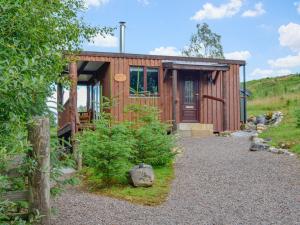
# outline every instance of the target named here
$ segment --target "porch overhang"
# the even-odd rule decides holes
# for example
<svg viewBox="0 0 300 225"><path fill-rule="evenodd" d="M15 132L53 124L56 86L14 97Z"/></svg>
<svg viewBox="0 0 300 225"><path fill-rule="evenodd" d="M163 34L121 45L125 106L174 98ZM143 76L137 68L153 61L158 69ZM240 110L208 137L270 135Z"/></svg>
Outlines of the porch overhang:
<svg viewBox="0 0 300 225"><path fill-rule="evenodd" d="M186 61L163 61L162 64L163 64L163 68L167 70L169 69L174 70L191 70L210 71L225 71L229 70L229 65L227 64L223 64L212 62L204 62Z"/></svg>
<svg viewBox="0 0 300 225"><path fill-rule="evenodd" d="M88 85L94 78L96 76L100 73L101 69L103 69L104 65L108 64L106 63L108 62L94 61L77 61L77 65L78 71L77 69L78 81L78 85Z"/></svg>

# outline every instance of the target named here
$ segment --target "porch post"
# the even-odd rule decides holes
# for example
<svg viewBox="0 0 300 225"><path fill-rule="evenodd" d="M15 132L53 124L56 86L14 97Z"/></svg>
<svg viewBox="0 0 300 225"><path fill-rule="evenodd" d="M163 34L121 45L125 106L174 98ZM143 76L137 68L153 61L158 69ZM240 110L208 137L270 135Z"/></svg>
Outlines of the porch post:
<svg viewBox="0 0 300 225"><path fill-rule="evenodd" d="M86 101L87 107L87 111L91 110L90 109L90 100L91 102L90 95L90 87L91 89L90 85L87 85L87 103Z"/></svg>
<svg viewBox="0 0 300 225"><path fill-rule="evenodd" d="M172 117L173 131L177 130L176 115L177 96L177 70L175 69L173 69L172 74Z"/></svg>
<svg viewBox="0 0 300 225"><path fill-rule="evenodd" d="M73 153L73 156L75 160L77 165L77 169L80 170L82 165L82 161L80 153L78 153L77 148L77 143L75 137L75 135L78 130L78 128L77 123L79 119L77 113L77 84L78 80L77 73L77 65L76 60L75 62L71 62L69 65L69 76L71 81L70 92L70 98L69 96L70 103L70 107L71 127L71 141Z"/></svg>
<svg viewBox="0 0 300 225"><path fill-rule="evenodd" d="M61 84L59 82L57 85L57 107L58 105L57 109L58 111L61 106L63 102L63 89Z"/></svg>
<svg viewBox="0 0 300 225"><path fill-rule="evenodd" d="M63 100L63 89L61 84L59 82L57 85L57 112L58 126L59 124L58 128L60 125L60 113L62 108Z"/></svg>
<svg viewBox="0 0 300 225"><path fill-rule="evenodd" d="M76 132L76 128L77 128L76 124L77 110L77 63L75 62L71 62L69 65L69 75L71 83L70 89L70 93L69 97L70 105L71 131L71 135L73 136Z"/></svg>

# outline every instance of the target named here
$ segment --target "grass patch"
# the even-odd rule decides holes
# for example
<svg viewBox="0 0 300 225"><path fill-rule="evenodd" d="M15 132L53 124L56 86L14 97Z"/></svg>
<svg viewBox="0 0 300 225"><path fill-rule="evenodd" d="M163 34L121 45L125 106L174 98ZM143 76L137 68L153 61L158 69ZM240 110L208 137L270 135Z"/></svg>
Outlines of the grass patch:
<svg viewBox="0 0 300 225"><path fill-rule="evenodd" d="M89 179L89 177L84 183L86 188L88 185L90 191L96 194L107 196L119 199L128 201L132 203L140 204L144 205L153 206L161 204L165 201L169 193L171 185L171 181L173 180L174 176L174 170L173 165L167 165L169 166L158 168L154 168L155 177L155 181L153 186L148 188L140 187L137 188L127 184L121 185L115 185L108 187L101 187L101 183L95 180L95 178Z"/></svg>
<svg viewBox="0 0 300 225"><path fill-rule="evenodd" d="M284 116L283 120L279 126L271 127L260 135L260 137L265 138L272 138L271 145L276 146L280 143L295 142L295 145L292 146L290 150L300 155L300 128L297 128L297 112L300 108L300 76L298 75L289 76L280 78L272 78L259 80L255 81L251 81L248 83L248 87L253 94L253 98L248 101L248 116L255 115L261 115L271 111L279 111L283 112Z"/></svg>

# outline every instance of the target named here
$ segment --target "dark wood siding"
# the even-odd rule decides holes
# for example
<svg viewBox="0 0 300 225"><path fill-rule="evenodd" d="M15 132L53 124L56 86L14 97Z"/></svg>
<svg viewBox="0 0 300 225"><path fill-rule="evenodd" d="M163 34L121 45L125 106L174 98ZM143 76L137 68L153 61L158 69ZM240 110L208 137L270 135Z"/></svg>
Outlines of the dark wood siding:
<svg viewBox="0 0 300 225"><path fill-rule="evenodd" d="M124 57L120 55L103 56L99 55L80 55L78 60L87 61L100 61L109 63L108 69L106 70L105 75L101 80L103 87L103 95L108 96L115 97L117 101L111 112L118 121L134 119L134 115L123 113L126 106L130 104L138 104L154 106L158 107L161 112L161 120L167 122L171 122L172 118L172 81L170 77L171 71L168 71L169 78L164 81L162 63L162 58L146 57L132 57L128 56ZM199 81L199 86L200 94L199 98L200 104L199 117L201 123L213 124L215 131L231 130L230 131L238 130L240 126L240 116L239 73L239 64L230 64L229 70L225 72L219 71L212 74L219 73L214 84L208 82L208 77L211 72L203 72L200 76ZM130 84L129 71L130 66L147 66L159 68L159 97L131 97L129 94L129 88ZM122 82L118 82L114 80L114 75L119 73L126 74L126 81ZM177 115L176 122L180 123L179 85L178 81L177 102ZM224 99L225 103L216 100L203 97L204 95L211 96L221 99Z"/></svg>

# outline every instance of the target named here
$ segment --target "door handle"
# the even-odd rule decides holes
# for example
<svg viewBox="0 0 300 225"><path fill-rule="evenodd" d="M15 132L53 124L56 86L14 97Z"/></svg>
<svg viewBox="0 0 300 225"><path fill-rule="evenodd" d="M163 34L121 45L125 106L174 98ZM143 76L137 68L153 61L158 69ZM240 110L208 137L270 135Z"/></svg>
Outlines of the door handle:
<svg viewBox="0 0 300 225"><path fill-rule="evenodd" d="M196 92L195 96L199 96L198 92L197 94Z"/></svg>

